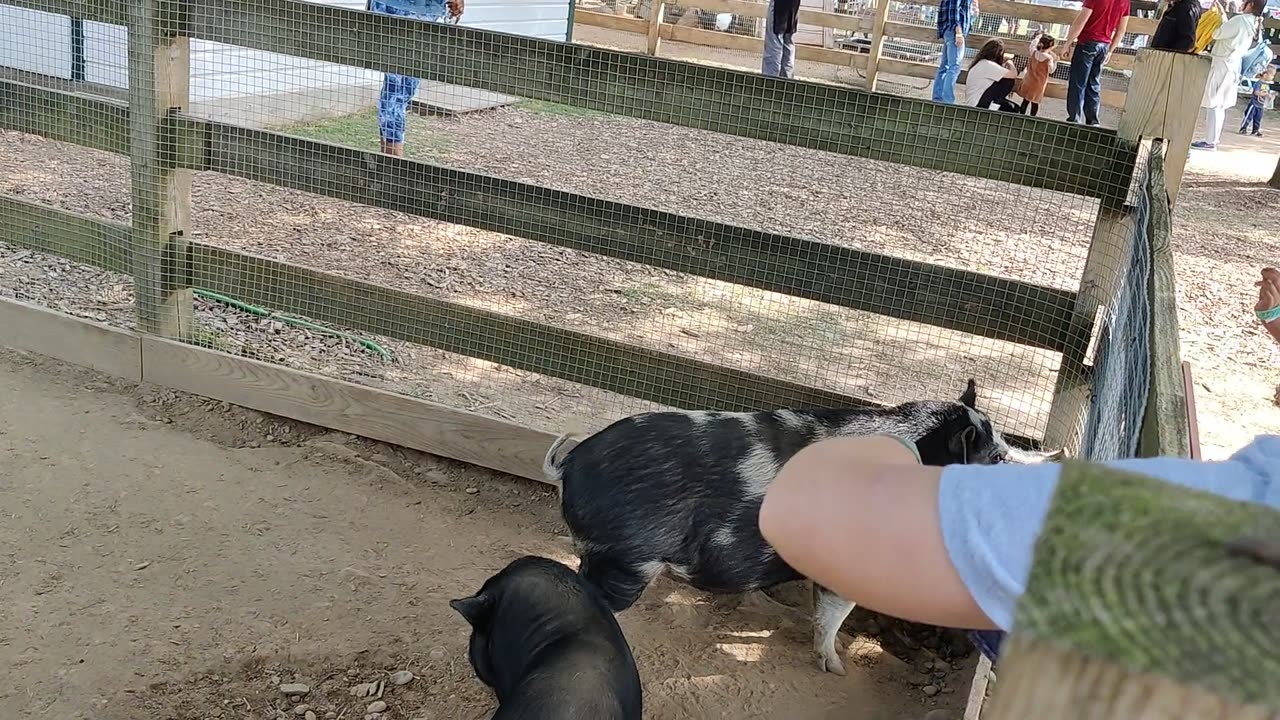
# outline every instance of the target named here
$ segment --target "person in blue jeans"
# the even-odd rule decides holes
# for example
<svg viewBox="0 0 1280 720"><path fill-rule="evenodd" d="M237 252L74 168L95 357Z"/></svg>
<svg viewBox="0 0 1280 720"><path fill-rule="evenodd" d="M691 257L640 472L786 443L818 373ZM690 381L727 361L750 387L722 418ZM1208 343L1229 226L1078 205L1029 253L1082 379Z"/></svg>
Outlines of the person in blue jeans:
<svg viewBox="0 0 1280 720"><path fill-rule="evenodd" d="M1081 118L1089 125L1098 125L1101 87L1100 77L1113 49L1119 46L1126 32L1130 7L1130 0L1084 0L1083 5L1070 27L1063 50L1071 53L1068 81L1067 113L1069 122L1080 122Z"/></svg>
<svg viewBox="0 0 1280 720"><path fill-rule="evenodd" d="M1262 72L1258 78L1250 83L1251 91L1250 101L1243 116L1239 130L1240 134L1245 134L1249 130L1253 136L1262 137L1261 129L1265 105L1270 95L1270 86L1275 77L1275 68L1269 66Z"/></svg>
<svg viewBox="0 0 1280 720"><path fill-rule="evenodd" d="M793 36L798 31L798 14L802 0L770 0L766 14L766 25L764 37L764 48L762 60L762 72L765 76L785 78L789 79L793 77L796 50Z"/></svg>
<svg viewBox="0 0 1280 720"><path fill-rule="evenodd" d="M935 76L932 98L935 102L955 103L955 85L958 79L965 50L967 37L979 12L978 0L941 0L937 15L937 31L942 47L938 70Z"/></svg>
<svg viewBox="0 0 1280 720"><path fill-rule="evenodd" d="M378 104L378 119L382 153L403 158L408 109L419 87L420 79L394 73L385 73ZM447 19L461 18L464 7L464 0L370 0L368 7L370 12L413 18L433 22L442 22Z"/></svg>

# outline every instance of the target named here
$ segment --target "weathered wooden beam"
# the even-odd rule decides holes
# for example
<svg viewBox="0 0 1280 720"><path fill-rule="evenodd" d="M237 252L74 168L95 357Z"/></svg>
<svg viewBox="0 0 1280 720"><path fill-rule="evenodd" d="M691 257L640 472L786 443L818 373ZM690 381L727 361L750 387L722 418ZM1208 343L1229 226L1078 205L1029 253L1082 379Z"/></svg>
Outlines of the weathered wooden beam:
<svg viewBox="0 0 1280 720"><path fill-rule="evenodd" d="M841 29L853 32L860 32L870 29L863 19L855 16L801 7L799 11L799 20L800 24L833 29ZM709 12L727 12L748 17L761 18L767 17L767 2L753 2L749 0L697 0L696 4L688 5Z"/></svg>
<svg viewBox="0 0 1280 720"><path fill-rule="evenodd" d="M142 363L140 341L136 335L127 331L5 298L0 298L0 347L39 354L84 367L133 382L142 381Z"/></svg>
<svg viewBox="0 0 1280 720"><path fill-rule="evenodd" d="M782 82L753 73L378 14L295 0L206 0L189 5L184 30L192 37L341 64L392 72L655 121L1099 198L1110 205L1122 199L1137 151L1107 130L927 102L816 83Z"/></svg>
<svg viewBox="0 0 1280 720"><path fill-rule="evenodd" d="M301 317L427 346L671 406L739 410L791 406L875 406L862 399L566 329L318 271L200 243L191 243L186 269L192 285Z"/></svg>
<svg viewBox="0 0 1280 720"><path fill-rule="evenodd" d="M113 272L131 274L130 225L93 218L0 193L0 239L10 244L47 253Z"/></svg>
<svg viewBox="0 0 1280 720"><path fill-rule="evenodd" d="M1083 271L1075 311L1075 324L1079 329L1093 328L1098 311L1112 300L1119 279L1123 273L1123 260L1135 232L1133 211L1103 206L1099 209ZM1075 345L1063 354L1046 429L1046 443L1054 447L1075 446L1084 425L1092 393L1091 370L1085 363L1088 343ZM1199 92L1193 97L1165 98L1170 86L1170 74L1184 65L1177 63L1152 62L1143 57L1131 83L1119 125L1120 137L1138 147L1143 141L1143 129L1164 128L1169 102L1198 104ZM1141 54L1157 53L1163 55L1163 51L1142 50Z"/></svg>
<svg viewBox="0 0 1280 720"><path fill-rule="evenodd" d="M3 4L33 10L68 16L73 18L123 26L129 23L129 0L6 0Z"/></svg>
<svg viewBox="0 0 1280 720"><path fill-rule="evenodd" d="M935 44L939 41L936 27L894 21L886 23L886 33L887 37L906 39ZM1025 58L1029 56L1029 37L1011 38L999 35L991 35L975 32L966 36L966 46L972 48L980 48L990 39L998 37L1005 41L1006 53ZM1122 52L1108 56L1107 67L1118 70L1131 69L1134 64L1134 56ZM1044 6L1029 5L1038 8Z"/></svg>
<svg viewBox="0 0 1280 720"><path fill-rule="evenodd" d="M171 112L185 110L189 99L189 38L174 33L174 0L131 0L128 28L129 121L129 147L131 179L132 262L139 327L146 332L170 338L186 338L192 330L193 297L191 289L176 282L173 260L183 255L191 221L191 171L177 165L178 150L167 117Z"/></svg>
<svg viewBox="0 0 1280 720"><path fill-rule="evenodd" d="M635 262L902 319L1054 350L1082 340L1069 332L1075 293L1004 278L747 229L318 142L183 116L178 131L192 167L484 229Z"/></svg>
<svg viewBox="0 0 1280 720"><path fill-rule="evenodd" d="M877 91L878 78L885 40L889 34L888 18L891 5L890 0L877 0L873 20L873 24L867 62L865 86L868 91L873 92Z"/></svg>
<svg viewBox="0 0 1280 720"><path fill-rule="evenodd" d="M132 382L146 382L446 457L543 482L542 459L556 434L407 396L292 369L99 324L47 309L0 297L0 347L43 355Z"/></svg>
<svg viewBox="0 0 1280 720"><path fill-rule="evenodd" d="M129 144L129 113L127 103L113 100L66 92L0 79L0 129L13 130L95 149L127 155Z"/></svg>
<svg viewBox="0 0 1280 720"><path fill-rule="evenodd" d="M880 403L561 328L318 271L192 241L173 269L176 281L321 322L432 347L675 407L741 410L781 407L879 407ZM73 236L60 237L54 232L10 236L6 241L34 250L56 254L100 267L109 254L98 248L112 244L127 229L119 224L80 216L0 194L0 230L24 228L34 222L49 228L69 228ZM1031 448L1034 440L1011 434L1013 442ZM24 223L4 224L10 215L35 218Z"/></svg>
<svg viewBox="0 0 1280 720"><path fill-rule="evenodd" d="M1148 217L1147 238L1151 248L1151 274L1148 291L1148 298L1151 306L1150 349L1150 383L1137 454L1144 457L1190 457L1192 446L1187 393L1181 358L1177 299L1176 295L1170 206L1164 197L1153 198ZM1155 143L1149 160L1150 186L1161 189L1165 185L1163 156L1160 151L1163 143Z"/></svg>
<svg viewBox="0 0 1280 720"><path fill-rule="evenodd" d="M656 121L1103 199L1109 205L1120 201L1137 151L1108 130L1046 121L814 83L777 81L752 73L462 27L458 27L295 0L205 0L199 3L175 2L169 30L206 40L418 77ZM841 53L845 51L814 48L814 52ZM848 63L865 62L854 52Z"/></svg>
<svg viewBox="0 0 1280 720"><path fill-rule="evenodd" d="M1149 146L1153 139L1163 140L1164 168L1163 173L1170 202L1176 205L1194 131L1200 116L1200 102L1209 77L1210 61L1208 57L1171 51L1143 49L1138 54L1118 132L1122 137L1136 138L1141 145Z"/></svg>
<svg viewBox="0 0 1280 720"><path fill-rule="evenodd" d="M553 485L542 473L542 461L556 434L432 402L246 358L144 335L140 337L144 381L293 419L419 450Z"/></svg>
<svg viewBox="0 0 1280 720"><path fill-rule="evenodd" d="M1077 9L1034 4L1015 0L981 0L980 7L983 14L1011 17L1045 23L1069 25L1078 13ZM1130 17L1127 32L1132 34L1145 35L1153 34L1157 25L1156 21L1150 18ZM940 0L919 0L919 5L938 6Z"/></svg>
<svg viewBox="0 0 1280 720"><path fill-rule="evenodd" d="M662 27L666 4L664 0L654 0L650 5L650 16L647 21L648 23L646 30L647 38L647 43L646 47L648 55L655 56L659 55L660 41L659 33Z"/></svg>
<svg viewBox="0 0 1280 720"><path fill-rule="evenodd" d="M1274 565L1280 546L1280 512L1260 503L1232 501L1134 473L1075 462L1066 465L1037 543L1027 589L1017 606L1014 632L1002 650L999 681L984 720L1078 720L1142 720L1167 719L1273 720L1280 716L1280 624L1277 620L1280 568Z"/></svg>
<svg viewBox="0 0 1280 720"><path fill-rule="evenodd" d="M708 221L273 133L176 115L170 118L175 167L201 171L211 170L342 199L419 215L854 309L1056 351L1081 341L1069 331L1076 293L1020 281ZM51 96L68 116L86 115L104 102L21 85L33 104ZM40 113L14 115L14 129L32 131L41 127ZM0 81L0 93L15 85Z"/></svg>

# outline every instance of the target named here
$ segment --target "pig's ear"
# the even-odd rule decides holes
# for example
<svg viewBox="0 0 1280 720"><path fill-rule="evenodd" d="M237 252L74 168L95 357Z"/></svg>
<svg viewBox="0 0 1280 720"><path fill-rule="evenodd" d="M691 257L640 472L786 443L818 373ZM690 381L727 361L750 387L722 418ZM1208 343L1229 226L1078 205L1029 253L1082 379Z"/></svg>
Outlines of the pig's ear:
<svg viewBox="0 0 1280 720"><path fill-rule="evenodd" d="M950 449L952 453L966 459L966 463L974 444L978 430L974 425L966 423L964 427L950 439Z"/></svg>
<svg viewBox="0 0 1280 720"><path fill-rule="evenodd" d="M976 387L976 380L971 378L967 383L966 389L959 399L962 404L972 409L976 409L976 402L977 398Z"/></svg>
<svg viewBox="0 0 1280 720"><path fill-rule="evenodd" d="M490 596L483 594L449 601L450 607L459 613L470 625L475 626L484 620L492 608L492 600Z"/></svg>

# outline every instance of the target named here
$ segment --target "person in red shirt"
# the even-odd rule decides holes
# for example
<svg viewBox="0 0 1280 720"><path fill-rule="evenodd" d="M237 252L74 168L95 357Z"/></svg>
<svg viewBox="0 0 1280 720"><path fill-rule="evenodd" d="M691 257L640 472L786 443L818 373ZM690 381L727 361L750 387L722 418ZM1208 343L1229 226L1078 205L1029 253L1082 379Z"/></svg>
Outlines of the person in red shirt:
<svg viewBox="0 0 1280 720"><path fill-rule="evenodd" d="M1072 23L1063 47L1065 52L1070 52L1067 109L1069 122L1079 122L1082 115L1087 125L1099 125L1098 113L1100 104L1100 75L1110 56L1110 51L1119 45L1126 31L1130 7L1130 0L1084 0L1083 6Z"/></svg>

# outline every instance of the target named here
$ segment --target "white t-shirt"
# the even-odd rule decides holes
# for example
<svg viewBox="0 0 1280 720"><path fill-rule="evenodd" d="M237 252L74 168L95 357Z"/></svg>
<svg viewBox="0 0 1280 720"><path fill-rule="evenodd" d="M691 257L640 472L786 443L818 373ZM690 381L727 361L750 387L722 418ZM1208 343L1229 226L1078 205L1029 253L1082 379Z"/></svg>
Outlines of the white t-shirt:
<svg viewBox="0 0 1280 720"><path fill-rule="evenodd" d="M966 103L971 106L975 106L989 87L997 81L1003 78L1007 71L1005 67L989 60L981 60L969 69L965 84L966 88Z"/></svg>

